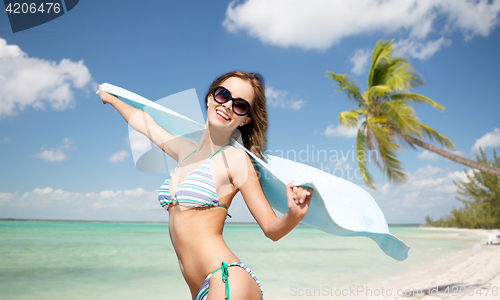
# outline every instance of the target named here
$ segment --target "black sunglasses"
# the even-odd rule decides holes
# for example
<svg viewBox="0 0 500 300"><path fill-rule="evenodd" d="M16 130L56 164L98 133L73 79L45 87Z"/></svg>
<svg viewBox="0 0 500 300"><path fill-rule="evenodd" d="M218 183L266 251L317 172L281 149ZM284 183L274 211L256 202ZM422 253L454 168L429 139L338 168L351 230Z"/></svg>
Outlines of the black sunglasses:
<svg viewBox="0 0 500 300"><path fill-rule="evenodd" d="M249 102L241 98L233 98L229 90L224 87L220 86L214 89L212 93L214 99L217 103L222 104L232 100L232 108L235 113L240 116L246 116L250 111L250 106Z"/></svg>

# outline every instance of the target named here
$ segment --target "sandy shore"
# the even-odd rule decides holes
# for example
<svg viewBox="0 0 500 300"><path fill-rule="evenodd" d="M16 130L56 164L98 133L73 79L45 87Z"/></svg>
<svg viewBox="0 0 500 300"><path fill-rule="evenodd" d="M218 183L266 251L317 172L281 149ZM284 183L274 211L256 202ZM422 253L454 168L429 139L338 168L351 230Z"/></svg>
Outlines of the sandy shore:
<svg viewBox="0 0 500 300"><path fill-rule="evenodd" d="M428 263L417 269L402 275L382 279L360 286L349 286L340 288L330 292L326 295L316 295L288 297L279 299L351 299L355 300L376 299L470 299L500 300L500 244L494 245L485 245L490 232L500 235L500 230L481 230L449 228L422 228L426 230L444 230L477 239L477 243L473 248L460 251ZM334 294L338 292L343 294Z"/></svg>
<svg viewBox="0 0 500 300"><path fill-rule="evenodd" d="M477 237L478 241L474 248L456 253L426 266L419 270L402 276L368 284L362 292L342 298L347 299L408 299L408 297L415 299L436 299L437 297L445 299L500 299L500 245L485 245L490 232L500 235L500 230L487 230L461 229L425 228L425 230L442 230L459 231Z"/></svg>

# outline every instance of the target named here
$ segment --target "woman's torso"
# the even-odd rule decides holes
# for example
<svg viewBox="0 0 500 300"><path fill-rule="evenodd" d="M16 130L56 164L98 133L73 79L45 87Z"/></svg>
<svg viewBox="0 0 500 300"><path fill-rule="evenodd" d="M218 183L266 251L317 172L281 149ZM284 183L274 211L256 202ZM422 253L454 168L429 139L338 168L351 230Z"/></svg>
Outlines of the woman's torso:
<svg viewBox="0 0 500 300"><path fill-rule="evenodd" d="M185 162L180 164L181 168L176 168L168 184L169 193L172 190L171 201L168 206L169 216L169 231L172 243L177 255L182 273L194 296L207 275L220 267L222 261L229 263L239 261L237 257L229 250L222 237L223 228L227 214L227 209L217 204L229 207L230 203L236 192L232 189L225 168L223 153L207 159L201 155L196 156L194 152ZM192 173L199 173L201 167L208 167L208 177L202 179L206 181L203 186L198 186ZM204 189L210 189L209 183L211 180L214 188L216 202L210 197L210 193L205 193ZM197 196L202 203L213 203L198 206L194 205L197 201ZM186 182L190 182L190 187L181 187ZM199 194L190 193L189 188L193 191L197 190ZM186 197L184 201L182 195L192 196ZM192 200L187 202L188 197Z"/></svg>

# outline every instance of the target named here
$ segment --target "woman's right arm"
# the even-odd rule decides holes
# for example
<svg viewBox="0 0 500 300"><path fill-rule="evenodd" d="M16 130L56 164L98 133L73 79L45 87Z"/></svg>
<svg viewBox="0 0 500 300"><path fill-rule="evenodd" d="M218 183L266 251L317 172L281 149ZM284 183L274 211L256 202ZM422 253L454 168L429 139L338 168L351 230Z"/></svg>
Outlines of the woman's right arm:
<svg viewBox="0 0 500 300"><path fill-rule="evenodd" d="M179 161L179 155L183 156L179 152L180 149L192 148L190 144L195 144L185 139L177 137L169 133L158 125L149 114L143 111L129 105L118 98L106 92L101 90L101 86L99 84L99 95L104 105L108 103L116 109L130 126L147 137L168 155L177 161Z"/></svg>
<svg viewBox="0 0 500 300"><path fill-rule="evenodd" d="M235 187L239 189L249 210L267 237L274 241L277 241L290 232L305 216L308 210L313 191L304 186L293 186L292 182L286 185L286 193L287 203L289 211L281 217L276 216L267 199L262 189L259 177L248 154L243 150L237 149L233 149L233 156L228 156L230 172L233 177Z"/></svg>

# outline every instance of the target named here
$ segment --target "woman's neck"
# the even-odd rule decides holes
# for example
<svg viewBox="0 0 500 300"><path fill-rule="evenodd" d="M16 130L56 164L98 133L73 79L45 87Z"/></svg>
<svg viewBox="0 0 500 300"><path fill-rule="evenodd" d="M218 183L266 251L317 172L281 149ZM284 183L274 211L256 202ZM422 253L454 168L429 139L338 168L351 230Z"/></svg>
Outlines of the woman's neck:
<svg viewBox="0 0 500 300"><path fill-rule="evenodd" d="M198 146L198 153L210 152L212 154L220 148L230 143L230 139L233 132L235 128L227 127L218 127L210 125L208 119L205 125L205 127Z"/></svg>

